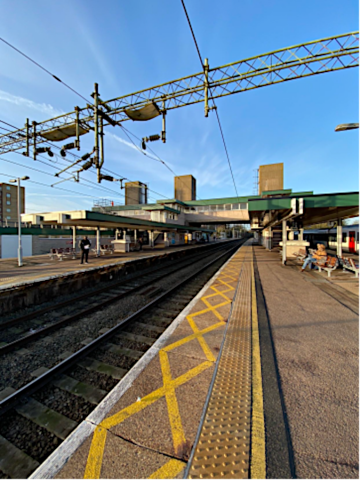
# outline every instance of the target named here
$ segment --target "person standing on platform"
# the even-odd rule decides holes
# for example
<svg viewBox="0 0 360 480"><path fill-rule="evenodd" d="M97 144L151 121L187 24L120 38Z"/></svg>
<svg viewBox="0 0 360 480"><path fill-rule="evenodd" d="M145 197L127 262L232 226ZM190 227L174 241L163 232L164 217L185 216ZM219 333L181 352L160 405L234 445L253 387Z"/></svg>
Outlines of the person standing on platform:
<svg viewBox="0 0 360 480"><path fill-rule="evenodd" d="M81 259L81 263L79 264L83 264L85 258L85 264L88 264L88 257L91 244L91 243L87 236L84 236L80 243L80 247L82 251Z"/></svg>
<svg viewBox="0 0 360 480"><path fill-rule="evenodd" d="M139 237L138 241L139 245L139 251L143 250L142 249L143 244L143 240L142 237Z"/></svg>

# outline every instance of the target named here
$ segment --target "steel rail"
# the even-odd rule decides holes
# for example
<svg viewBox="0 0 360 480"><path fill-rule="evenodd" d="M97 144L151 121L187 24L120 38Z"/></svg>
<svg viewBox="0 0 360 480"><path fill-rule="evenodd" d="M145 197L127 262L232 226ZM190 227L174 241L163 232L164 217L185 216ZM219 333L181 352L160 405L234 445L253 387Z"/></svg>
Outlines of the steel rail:
<svg viewBox="0 0 360 480"><path fill-rule="evenodd" d="M51 332L67 324L75 321L84 316L89 315L100 309L109 305L121 299L130 294L132 294L153 283L175 272L173 271L167 272L154 279L152 278L138 286L135 286L125 292L122 292L93 305L87 308L80 310L74 314L67 315L60 320L51 324L32 333L0 347L0 356L10 352L31 342L42 336ZM189 266L189 262L186 263L175 271L178 271ZM105 287L106 290L110 290L118 287L114 285L110 287ZM202 252L199 256L203 257L208 252ZM79 299L77 298L69 301L68 303L72 303ZM222 245L219 248L220 250L227 247ZM215 253L219 249L214 249ZM87 298L89 294L83 296ZM134 277L128 281L134 280ZM99 293L98 291L93 293L95 294ZM188 260L193 260L193 257Z"/></svg>
<svg viewBox="0 0 360 480"><path fill-rule="evenodd" d="M126 109L140 108L151 102L164 102L166 110L171 110L205 101L205 87L209 87L212 92L211 98L218 98L309 76L355 67L359 65L358 31L334 36L281 49L255 56L214 68L210 68L208 74L208 82L206 82L204 72L199 72L188 76L103 102L108 106L107 113L111 118L119 124L130 119L125 113ZM75 123L76 112L74 111L44 121L37 124L37 145L48 141L41 137L41 133ZM24 128L0 135L0 154L26 147L26 130ZM91 128L93 123L94 107L88 104L84 107L79 109L80 121L88 124ZM33 145L33 139L30 133L29 145Z"/></svg>
<svg viewBox="0 0 360 480"><path fill-rule="evenodd" d="M73 303L84 299L88 299L90 293L85 293L65 301L59 302L27 314L20 317L14 318L8 321L0 323L0 331L7 328L22 322L27 321L52 311L57 308L62 308L72 304ZM111 289L117 288L139 278L156 273L164 269L172 267L174 264L170 265L159 265L158 268L149 271L145 273L140 271L137 275L114 282L96 290L96 291L91 294L97 294L109 291ZM201 249L213 251L224 245L221 244L211 244L209 245L202 245L187 251L190 253L194 251L195 255L190 255L187 257L180 258L175 264L186 260L187 259L193 259L203 254L203 252L196 252ZM137 261L143 260L141 258ZM1 347L0 349L0 356L1 354Z"/></svg>
<svg viewBox="0 0 360 480"><path fill-rule="evenodd" d="M69 357L50 369L46 372L4 399L0 403L0 415L2 415L12 408L23 398L32 394L40 388L47 384L56 376L62 373L78 362L81 357L85 356L98 347L100 343L110 338L127 323L135 320L165 299L179 288L190 281L223 257L238 249L246 239L239 245L233 246L216 258L207 263L196 272L188 276L133 314L122 320L115 326L73 354Z"/></svg>

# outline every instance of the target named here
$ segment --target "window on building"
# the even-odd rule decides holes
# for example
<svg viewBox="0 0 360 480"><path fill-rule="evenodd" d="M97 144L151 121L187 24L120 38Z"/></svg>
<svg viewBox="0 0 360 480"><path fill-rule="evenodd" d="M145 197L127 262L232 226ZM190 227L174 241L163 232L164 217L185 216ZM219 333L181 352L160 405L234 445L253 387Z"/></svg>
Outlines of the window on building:
<svg viewBox="0 0 360 480"><path fill-rule="evenodd" d="M12 211L9 209L7 209L7 213L10 213Z"/></svg>
<svg viewBox="0 0 360 480"><path fill-rule="evenodd" d="M210 205L210 209L212 210L216 210L217 208L217 206L215 205Z"/></svg>
<svg viewBox="0 0 360 480"><path fill-rule="evenodd" d="M231 210L231 204L226 204L225 206L225 210Z"/></svg>
<svg viewBox="0 0 360 480"><path fill-rule="evenodd" d="M236 203L237 204L232 204L232 209L235 210L239 209L240 208L240 204Z"/></svg>
<svg viewBox="0 0 360 480"><path fill-rule="evenodd" d="M12 218L9 216L7 216L7 219L10 220Z"/></svg>
<svg viewBox="0 0 360 480"><path fill-rule="evenodd" d="M9 190L12 188L9 186L7 186L6 189Z"/></svg>
<svg viewBox="0 0 360 480"><path fill-rule="evenodd" d="M9 193L6 194L7 197L11 197L11 194Z"/></svg>
<svg viewBox="0 0 360 480"><path fill-rule="evenodd" d="M7 201L7 205L11 205L11 202L9 201Z"/></svg>
<svg viewBox="0 0 360 480"><path fill-rule="evenodd" d="M246 211L247 207L247 203L241 203L240 205L240 209L245 209Z"/></svg>
<svg viewBox="0 0 360 480"><path fill-rule="evenodd" d="M342 242L345 243L346 243L347 239L347 233L343 233L342 236Z"/></svg>

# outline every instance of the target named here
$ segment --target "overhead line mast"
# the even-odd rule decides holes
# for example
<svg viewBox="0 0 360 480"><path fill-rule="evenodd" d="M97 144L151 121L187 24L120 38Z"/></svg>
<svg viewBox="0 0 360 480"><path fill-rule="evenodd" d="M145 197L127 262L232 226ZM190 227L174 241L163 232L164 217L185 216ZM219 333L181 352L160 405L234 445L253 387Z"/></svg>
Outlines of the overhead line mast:
<svg viewBox="0 0 360 480"><path fill-rule="evenodd" d="M23 149L29 154L30 146L36 153L36 146L49 141L60 141L75 135L77 143L80 136L101 126L96 125L101 117L102 127L109 125L118 125L130 119L137 120L147 120L174 109L203 102L206 116L210 108L208 104L210 91L212 100L226 96L305 77L359 66L359 31L344 34L330 37L289 47L214 68L206 68L201 72L104 102L97 94L98 107L88 103L84 108L77 108L72 112L30 126L0 135L0 154ZM100 177L101 159L97 155L95 160L99 166L98 171ZM151 110L147 117L143 112Z"/></svg>

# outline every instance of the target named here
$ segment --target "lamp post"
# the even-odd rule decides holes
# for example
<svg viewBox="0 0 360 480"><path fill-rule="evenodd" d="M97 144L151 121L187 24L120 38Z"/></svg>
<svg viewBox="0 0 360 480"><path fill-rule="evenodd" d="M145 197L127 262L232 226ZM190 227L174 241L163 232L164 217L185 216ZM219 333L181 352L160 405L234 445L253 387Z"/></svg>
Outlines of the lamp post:
<svg viewBox="0 0 360 480"><path fill-rule="evenodd" d="M359 123L348 123L344 124L340 124L336 126L335 131L336 132L350 130L354 129L358 129L359 127Z"/></svg>
<svg viewBox="0 0 360 480"><path fill-rule="evenodd" d="M22 251L21 232L21 208L20 201L21 203L20 186L20 180L24 181L29 179L31 177L25 176L23 177L9 180L10 183L17 183L17 202L18 224L18 265L19 267L23 266L22 259Z"/></svg>

